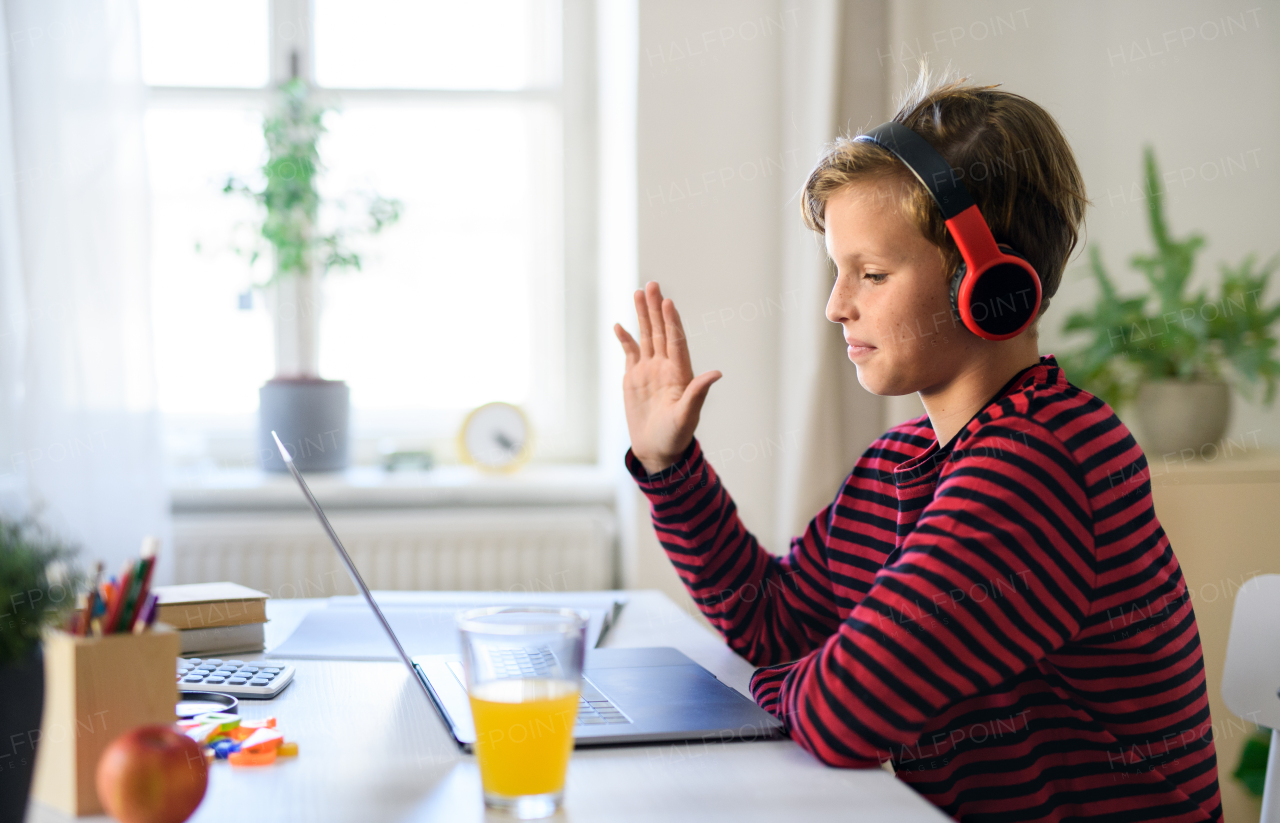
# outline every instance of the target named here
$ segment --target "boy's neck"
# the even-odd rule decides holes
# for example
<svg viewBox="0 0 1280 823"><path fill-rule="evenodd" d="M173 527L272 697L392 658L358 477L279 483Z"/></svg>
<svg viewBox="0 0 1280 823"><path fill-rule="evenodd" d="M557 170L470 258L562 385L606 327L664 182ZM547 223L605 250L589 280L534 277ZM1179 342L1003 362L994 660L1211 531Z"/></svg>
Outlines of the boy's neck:
<svg viewBox="0 0 1280 823"><path fill-rule="evenodd" d="M944 384L918 392L940 445L946 446L964 426L994 398L995 394L1019 372L1039 363L1038 341L1034 335L1023 334L1013 340L982 347L980 355L967 362L953 378Z"/></svg>

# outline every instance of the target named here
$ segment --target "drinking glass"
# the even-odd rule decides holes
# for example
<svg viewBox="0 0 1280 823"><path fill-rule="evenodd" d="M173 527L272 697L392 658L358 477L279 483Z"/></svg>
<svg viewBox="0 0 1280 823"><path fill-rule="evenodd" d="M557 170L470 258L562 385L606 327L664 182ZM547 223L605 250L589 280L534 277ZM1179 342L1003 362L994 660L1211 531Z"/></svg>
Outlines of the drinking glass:
<svg viewBox="0 0 1280 823"><path fill-rule="evenodd" d="M553 815L561 804L579 702L587 620L582 614L571 609L524 607L491 607L467 611L459 616L463 664L476 734L475 751L479 764L486 806L507 811L522 820Z"/></svg>

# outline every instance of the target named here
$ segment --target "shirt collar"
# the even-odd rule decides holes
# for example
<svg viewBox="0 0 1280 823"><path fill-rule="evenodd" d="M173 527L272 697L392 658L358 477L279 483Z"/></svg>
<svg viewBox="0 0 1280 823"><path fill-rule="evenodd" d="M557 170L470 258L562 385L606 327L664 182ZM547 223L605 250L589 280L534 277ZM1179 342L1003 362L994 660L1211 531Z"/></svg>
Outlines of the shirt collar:
<svg viewBox="0 0 1280 823"><path fill-rule="evenodd" d="M956 434L946 445L940 445L936 438L924 452L894 467L894 478L898 485L907 485L925 478L946 461L955 445L970 436L982 424L978 422L991 407L1010 395L1026 390L1038 384L1055 383L1065 379L1053 354L1040 355L1039 362L1024 369L1012 377ZM931 426L926 416L924 423Z"/></svg>

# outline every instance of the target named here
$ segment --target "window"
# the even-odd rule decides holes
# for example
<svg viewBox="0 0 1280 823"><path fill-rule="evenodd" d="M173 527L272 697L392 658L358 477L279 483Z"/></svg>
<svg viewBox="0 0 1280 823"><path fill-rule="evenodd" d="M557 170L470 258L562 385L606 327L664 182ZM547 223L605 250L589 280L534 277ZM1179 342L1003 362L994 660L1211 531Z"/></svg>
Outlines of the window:
<svg viewBox="0 0 1280 823"><path fill-rule="evenodd" d="M235 238L252 234L257 206L221 191L229 174L258 186L265 150L260 127L275 86L295 73L310 81L333 111L325 115L320 190L329 203L370 191L403 201L401 221L381 234L356 241L364 259L363 271L333 270L324 280L320 335L320 375L349 382L352 394L353 462L375 462L382 451L430 448L446 461L465 412L484 402L501 399L524 406L534 425L538 461L588 461L594 459L594 351L594 322L591 83L587 38L590 3L578 0L470 0L466 3L419 0L140 0L143 76L150 89L146 128L153 198L153 299L159 395L171 457L177 465L253 465L258 387L273 374L272 308L254 284L266 276L233 251ZM336 206L322 210L321 225L343 218Z"/></svg>

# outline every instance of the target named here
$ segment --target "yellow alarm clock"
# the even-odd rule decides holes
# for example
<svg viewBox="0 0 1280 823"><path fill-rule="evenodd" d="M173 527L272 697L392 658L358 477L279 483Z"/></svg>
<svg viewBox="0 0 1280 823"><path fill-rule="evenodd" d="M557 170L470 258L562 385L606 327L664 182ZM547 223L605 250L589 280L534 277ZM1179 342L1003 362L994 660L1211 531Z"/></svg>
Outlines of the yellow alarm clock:
<svg viewBox="0 0 1280 823"><path fill-rule="evenodd" d="M464 420L458 436L458 450L463 461L488 471L505 472L513 471L529 459L531 451L531 429L525 413L517 406L504 402L491 402L473 409Z"/></svg>

